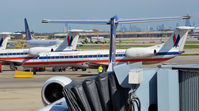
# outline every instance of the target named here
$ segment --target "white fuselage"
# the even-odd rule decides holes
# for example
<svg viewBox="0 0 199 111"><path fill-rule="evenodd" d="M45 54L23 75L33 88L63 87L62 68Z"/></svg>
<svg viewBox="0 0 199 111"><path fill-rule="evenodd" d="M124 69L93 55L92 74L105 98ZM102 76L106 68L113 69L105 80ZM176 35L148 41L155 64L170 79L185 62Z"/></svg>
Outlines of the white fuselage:
<svg viewBox="0 0 199 111"><path fill-rule="evenodd" d="M1 61L4 63L2 64L15 63L19 65L21 64L26 60L34 58L34 56L31 56L29 53L29 49L8 49L4 50L0 50L0 61Z"/></svg>
<svg viewBox="0 0 199 111"><path fill-rule="evenodd" d="M49 66L69 66L72 64L81 64L86 63L101 64L108 65L109 59L109 50L95 50L90 51L81 51L63 52L52 52L40 54L40 56L29 60L24 63L23 65L24 67L28 67ZM153 56L143 57L138 55L137 57L127 57L126 54L127 49L120 49L116 50L116 64L120 63L129 62L138 62L142 61L144 63L156 63L168 60L174 57L179 54L179 53L174 50L173 51L157 53L157 54Z"/></svg>
<svg viewBox="0 0 199 111"><path fill-rule="evenodd" d="M28 47L43 47L56 46L60 45L63 41L64 40L57 40L59 39L53 40L39 40L35 39L33 40L27 40L26 42Z"/></svg>
<svg viewBox="0 0 199 111"><path fill-rule="evenodd" d="M24 63L26 61L30 59L32 59L36 56L39 56L35 54L35 55L30 52L34 52L34 50L32 49L6 49L4 50L0 50L0 62L1 60L3 64L7 64L14 63L16 65L20 65ZM39 51L38 54L42 51L43 52L48 53L46 52L50 52L50 47L49 50L47 46L46 48L42 49L43 48L38 49L34 49ZM70 49L64 49L66 50L62 50L65 51L73 51ZM47 51L44 51L45 50Z"/></svg>

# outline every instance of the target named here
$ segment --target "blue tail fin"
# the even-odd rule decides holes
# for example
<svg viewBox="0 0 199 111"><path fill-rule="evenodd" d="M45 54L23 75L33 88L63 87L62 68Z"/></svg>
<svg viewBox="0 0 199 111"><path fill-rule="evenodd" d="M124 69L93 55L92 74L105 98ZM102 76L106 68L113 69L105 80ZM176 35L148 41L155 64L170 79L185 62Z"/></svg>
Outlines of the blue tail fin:
<svg viewBox="0 0 199 111"><path fill-rule="evenodd" d="M26 40L30 40L34 38L31 36L31 35L28 24L26 18L24 19L25 27L26 39Z"/></svg>

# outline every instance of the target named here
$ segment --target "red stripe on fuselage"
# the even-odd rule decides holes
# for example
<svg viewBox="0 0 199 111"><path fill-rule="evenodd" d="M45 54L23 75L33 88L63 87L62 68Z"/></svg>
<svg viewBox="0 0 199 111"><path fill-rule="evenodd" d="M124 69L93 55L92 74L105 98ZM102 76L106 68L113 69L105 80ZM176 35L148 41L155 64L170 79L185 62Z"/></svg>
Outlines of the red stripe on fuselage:
<svg viewBox="0 0 199 111"><path fill-rule="evenodd" d="M68 64L83 63L89 62L94 63L107 63L110 61L106 60L87 60L83 61L56 61L42 62L26 62L22 65L38 65L53 64ZM137 62L144 61L142 62L146 61L144 62L151 61L165 61L173 58L173 57L171 58L154 58L140 59L126 59L116 60L116 62Z"/></svg>
<svg viewBox="0 0 199 111"><path fill-rule="evenodd" d="M11 57L9 58L0 58L0 60L20 60L29 59L33 59L35 57Z"/></svg>

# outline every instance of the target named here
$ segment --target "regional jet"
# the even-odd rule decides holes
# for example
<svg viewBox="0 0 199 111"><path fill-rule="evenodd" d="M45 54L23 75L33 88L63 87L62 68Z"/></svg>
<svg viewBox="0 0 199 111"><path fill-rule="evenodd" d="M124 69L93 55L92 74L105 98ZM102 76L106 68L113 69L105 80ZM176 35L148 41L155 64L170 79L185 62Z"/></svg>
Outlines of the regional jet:
<svg viewBox="0 0 199 111"><path fill-rule="evenodd" d="M188 32L192 29L194 28L190 27L187 27L183 26L181 27L177 27L173 34L172 35L168 40L168 41L163 44L153 46L149 47L129 48L130 49L118 49L117 48L115 58L116 64L118 64L126 62L130 63L133 62L143 62L143 64L146 64L157 63L171 59L180 54L183 52L184 45L187 38ZM109 50L94 50L96 51L90 50L92 51L83 51L63 52L54 52L42 53L38 56L32 59L28 60L24 62L23 66L28 67L35 67L42 66L40 67L55 66L69 66L77 64L82 64L86 65L86 63L89 67L93 66L100 65L108 66L109 60Z"/></svg>
<svg viewBox="0 0 199 111"><path fill-rule="evenodd" d="M3 42L1 40L0 44L1 43L4 45L0 48L2 49L0 53L0 61L2 61L2 64L7 65L5 64L10 65L10 69L15 70L13 69L17 69L17 67L14 67L20 65L25 61L29 59L31 59L37 56L41 53L48 52L63 51L63 52L67 51L71 51L76 50L76 48L79 36L76 32L69 32L65 39L62 43L57 46L41 47L34 47L26 49L5 49L6 46L5 45L8 39L7 37Z"/></svg>

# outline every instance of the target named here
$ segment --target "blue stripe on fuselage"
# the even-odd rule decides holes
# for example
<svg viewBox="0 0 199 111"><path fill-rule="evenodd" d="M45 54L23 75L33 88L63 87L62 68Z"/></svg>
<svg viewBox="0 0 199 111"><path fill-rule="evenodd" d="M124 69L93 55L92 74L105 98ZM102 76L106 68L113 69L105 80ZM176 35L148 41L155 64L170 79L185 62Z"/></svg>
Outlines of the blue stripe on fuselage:
<svg viewBox="0 0 199 111"><path fill-rule="evenodd" d="M159 52L155 55L177 55L181 53L178 52Z"/></svg>
<svg viewBox="0 0 199 111"><path fill-rule="evenodd" d="M110 55L106 54L102 54L100 55L83 55L69 56L44 56L33 58L36 59L62 59L77 58L94 58L103 57L107 57ZM177 55L181 53L178 52L159 52L155 55L159 56L162 55ZM116 57L124 57L127 55L123 54L116 54Z"/></svg>

